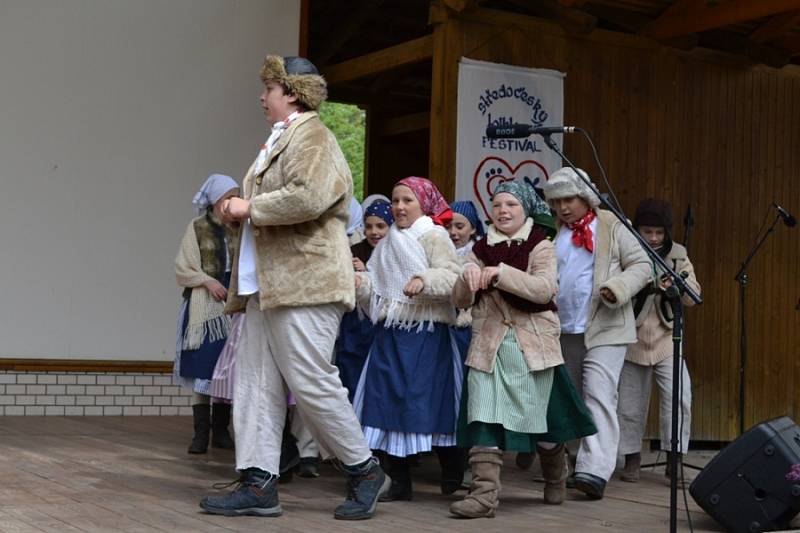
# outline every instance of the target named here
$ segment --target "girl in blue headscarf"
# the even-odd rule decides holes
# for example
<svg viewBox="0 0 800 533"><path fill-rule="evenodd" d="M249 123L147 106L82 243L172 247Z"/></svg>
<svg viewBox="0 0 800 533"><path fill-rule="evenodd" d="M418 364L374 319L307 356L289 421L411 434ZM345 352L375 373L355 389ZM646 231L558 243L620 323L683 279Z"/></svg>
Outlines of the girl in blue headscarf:
<svg viewBox="0 0 800 533"><path fill-rule="evenodd" d="M459 257L464 257L468 255L472 248L473 243L485 235L484 227L477 210L472 201L468 200L460 200L452 203L450 207L453 212L453 219L446 227L451 239L455 246Z"/></svg>
<svg viewBox="0 0 800 533"><path fill-rule="evenodd" d="M374 326L370 319L357 309L346 313L343 317L335 349L335 363L339 369L341 381L348 391L349 398L352 403L358 381L364 366L374 334ZM394 221L389 201L379 197L364 209L363 223L365 239L350 247L353 258L353 267L356 272L364 272L373 250L380 240L385 237Z"/></svg>

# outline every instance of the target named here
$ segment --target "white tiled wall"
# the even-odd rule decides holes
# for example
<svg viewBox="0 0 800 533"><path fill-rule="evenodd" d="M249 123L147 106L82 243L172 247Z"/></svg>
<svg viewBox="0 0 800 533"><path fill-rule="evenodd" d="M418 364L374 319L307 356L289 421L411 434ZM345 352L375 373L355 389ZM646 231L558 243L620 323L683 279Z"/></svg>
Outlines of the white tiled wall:
<svg viewBox="0 0 800 533"><path fill-rule="evenodd" d="M122 373L108 372L30 372L0 371L0 416L13 415L94 416L191 415L191 392L174 384L171 374Z"/></svg>

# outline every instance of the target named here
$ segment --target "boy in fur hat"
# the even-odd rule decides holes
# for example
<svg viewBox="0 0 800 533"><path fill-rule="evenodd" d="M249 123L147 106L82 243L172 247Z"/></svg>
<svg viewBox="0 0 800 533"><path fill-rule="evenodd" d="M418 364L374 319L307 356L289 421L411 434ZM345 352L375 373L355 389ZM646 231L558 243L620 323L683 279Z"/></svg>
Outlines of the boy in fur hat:
<svg viewBox="0 0 800 533"><path fill-rule="evenodd" d="M594 499L602 498L606 484L615 469L619 436L619 426L616 412L618 383L628 345L637 342L631 299L649 282L652 268L646 254L638 242L610 212L599 210L600 198L571 168L565 167L553 173L543 187L545 197L558 218L558 231L555 241L559 275L558 312L561 324L561 346L566 365L576 388L580 391L597 427L597 434L582 438L577 454L574 479L575 487Z"/></svg>
<svg viewBox="0 0 800 533"><path fill-rule="evenodd" d="M348 165L333 134L322 124L316 111L326 96L326 84L312 63L300 57L266 56L260 75L265 87L259 101L268 122L272 124L271 133L243 181L243 198L229 199L222 209L228 220L241 222L238 252L234 258L226 312L246 310L237 356L234 413L237 440L235 465L240 474L238 487L225 496L206 497L200 504L209 514L275 516L282 514L277 492L282 437L286 415L286 388L290 390L314 440L340 460L348 476L348 497L334 512L335 519L364 519L373 516L379 497L392 483L372 456L334 365L330 361L342 315L355 304L354 277L346 230L353 183Z"/></svg>
<svg viewBox="0 0 800 533"><path fill-rule="evenodd" d="M625 455L625 468L621 476L623 481L635 482L639 479L641 460L641 443L647 418L652 378L654 374L660 397L660 434L662 450L669 450L671 437L671 403L673 372L672 315L669 303L664 296L664 291L671 285L671 281L656 280L640 291L634 299L634 312L637 329L637 343L628 347L620 381L618 410L620 430L619 453ZM656 199L645 199L638 205L632 225L673 269L685 276L687 284L699 294L701 290L685 247L671 240L672 214L670 203ZM688 450L690 431L691 403L691 384L685 362L681 360L681 427L678 453L685 454ZM690 306L695 304L688 296L683 296L683 304Z"/></svg>

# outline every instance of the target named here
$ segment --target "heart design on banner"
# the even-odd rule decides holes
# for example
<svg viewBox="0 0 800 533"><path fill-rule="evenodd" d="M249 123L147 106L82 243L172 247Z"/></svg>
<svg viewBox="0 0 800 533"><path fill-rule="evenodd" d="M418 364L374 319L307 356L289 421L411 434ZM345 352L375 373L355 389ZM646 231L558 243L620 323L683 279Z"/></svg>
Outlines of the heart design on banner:
<svg viewBox="0 0 800 533"><path fill-rule="evenodd" d="M473 191L487 220L490 218L491 198L493 189L500 183L517 179L521 179L538 188L548 179L548 173L542 164L533 160L525 160L513 167L505 160L496 156L488 156L482 160L476 169L473 179Z"/></svg>

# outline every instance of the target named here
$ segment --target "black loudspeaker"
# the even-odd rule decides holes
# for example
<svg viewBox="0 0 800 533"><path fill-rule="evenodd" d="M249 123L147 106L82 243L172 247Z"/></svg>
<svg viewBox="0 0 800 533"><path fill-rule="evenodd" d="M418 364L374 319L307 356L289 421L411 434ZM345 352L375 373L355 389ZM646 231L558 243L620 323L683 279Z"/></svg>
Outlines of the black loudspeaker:
<svg viewBox="0 0 800 533"><path fill-rule="evenodd" d="M800 429L790 417L780 417L760 424L750 429L722 450L702 471L692 482L689 490L696 503L730 532L752 533L788 528L791 520L800 510Z"/></svg>

